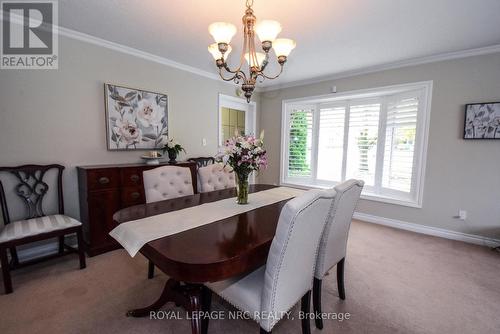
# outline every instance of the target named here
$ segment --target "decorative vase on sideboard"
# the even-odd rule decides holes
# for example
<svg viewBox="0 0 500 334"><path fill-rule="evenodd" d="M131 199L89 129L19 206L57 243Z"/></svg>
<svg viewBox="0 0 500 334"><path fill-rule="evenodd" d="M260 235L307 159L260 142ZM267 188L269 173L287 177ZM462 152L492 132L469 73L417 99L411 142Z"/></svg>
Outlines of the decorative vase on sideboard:
<svg viewBox="0 0 500 334"><path fill-rule="evenodd" d="M177 163L176 159L177 157L177 153L174 151L169 150L168 153L169 160L168 163L171 164L175 164Z"/></svg>

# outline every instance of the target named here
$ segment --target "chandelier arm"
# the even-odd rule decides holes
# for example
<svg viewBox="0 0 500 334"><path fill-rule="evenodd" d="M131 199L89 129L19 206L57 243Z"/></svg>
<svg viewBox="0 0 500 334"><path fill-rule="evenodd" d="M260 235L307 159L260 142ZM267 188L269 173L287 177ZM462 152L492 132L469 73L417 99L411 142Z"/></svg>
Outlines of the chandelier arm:
<svg viewBox="0 0 500 334"><path fill-rule="evenodd" d="M258 74L258 76L261 76L266 79L272 80L277 78L282 74L284 66L282 65L280 65L280 69L279 73L274 76L268 76L261 71Z"/></svg>
<svg viewBox="0 0 500 334"><path fill-rule="evenodd" d="M269 63L269 53L266 53L265 56L265 58L263 62L259 72L263 72Z"/></svg>
<svg viewBox="0 0 500 334"><path fill-rule="evenodd" d="M228 78L225 78L222 73L222 68L220 68L219 71L219 76L225 81L233 81L238 84L242 81L245 82L246 80L246 74L242 71L240 70L235 72L234 75ZM232 74L233 72L229 72Z"/></svg>
<svg viewBox="0 0 500 334"><path fill-rule="evenodd" d="M219 76L220 76L222 80L227 81L231 81L237 79L239 75L238 75L237 71L235 74L228 78L225 78L222 72L222 68L220 68L219 71Z"/></svg>
<svg viewBox="0 0 500 334"><path fill-rule="evenodd" d="M227 65L227 63L224 63L224 68L228 73L232 73L235 74L242 71L240 69L241 66L235 69L236 70L231 70Z"/></svg>

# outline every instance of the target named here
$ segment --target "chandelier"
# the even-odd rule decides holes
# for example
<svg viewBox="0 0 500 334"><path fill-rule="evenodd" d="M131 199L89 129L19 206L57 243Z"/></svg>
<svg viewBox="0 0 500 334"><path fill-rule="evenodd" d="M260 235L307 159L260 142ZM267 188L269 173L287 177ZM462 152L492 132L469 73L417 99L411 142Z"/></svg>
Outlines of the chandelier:
<svg viewBox="0 0 500 334"><path fill-rule="evenodd" d="M217 22L210 24L208 28L209 32L214 38L215 42L208 47L208 51L211 53L215 60L218 68L220 77L225 81L233 81L237 84L240 84L248 103L249 102L256 85L258 79L260 83L266 79L276 79L283 71L283 67L287 60L288 55L294 49L296 45L295 41L285 38L276 38L281 31L281 25L277 21L271 20L262 20L256 24L256 17L253 13L253 0L247 0L245 14L242 19L244 30L243 48L238 67L231 71L226 61L228 56L232 50L230 43L237 30L236 26L232 24L223 22ZM270 52L273 48L280 69L277 74L270 76L264 72L269 62ZM255 42L255 34L256 32L261 42L261 46L264 53L256 51ZM248 71L244 70L245 61L248 66Z"/></svg>

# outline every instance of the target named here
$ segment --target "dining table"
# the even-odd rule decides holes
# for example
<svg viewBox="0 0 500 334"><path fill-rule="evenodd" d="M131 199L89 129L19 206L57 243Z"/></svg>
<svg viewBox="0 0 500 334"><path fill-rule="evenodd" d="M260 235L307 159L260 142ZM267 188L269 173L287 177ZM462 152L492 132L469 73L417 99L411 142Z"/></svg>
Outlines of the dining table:
<svg viewBox="0 0 500 334"><path fill-rule="evenodd" d="M127 316L138 317L149 316L151 311L156 311L169 302L173 302L191 314L203 314L203 310L209 309L210 296L203 287L203 283L220 281L250 273L266 263L269 250L275 234L281 210L290 198L280 201L171 235L147 242L138 251L164 273L169 277L158 299L149 306L128 311ZM236 206L236 188L224 189L150 203L132 206L116 212L113 217L116 224L121 224L213 202L234 198ZM205 333L208 326L200 316L190 316L192 334ZM249 185L249 194L275 188L278 186L262 184Z"/></svg>

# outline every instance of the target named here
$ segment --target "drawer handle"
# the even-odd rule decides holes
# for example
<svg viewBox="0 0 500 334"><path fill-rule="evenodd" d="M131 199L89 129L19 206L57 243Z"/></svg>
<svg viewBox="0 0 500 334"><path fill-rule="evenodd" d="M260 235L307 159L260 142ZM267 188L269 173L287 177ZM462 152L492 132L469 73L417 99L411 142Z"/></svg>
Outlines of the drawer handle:
<svg viewBox="0 0 500 334"><path fill-rule="evenodd" d="M111 180L107 177L100 177L102 178L98 178L100 179L98 180L100 184L104 185L109 183L110 181Z"/></svg>
<svg viewBox="0 0 500 334"><path fill-rule="evenodd" d="M138 182L140 178L139 177L139 176L135 174L130 176L131 181L136 182Z"/></svg>
<svg viewBox="0 0 500 334"><path fill-rule="evenodd" d="M138 192L132 192L130 195L132 199L138 199L140 197L140 193Z"/></svg>

